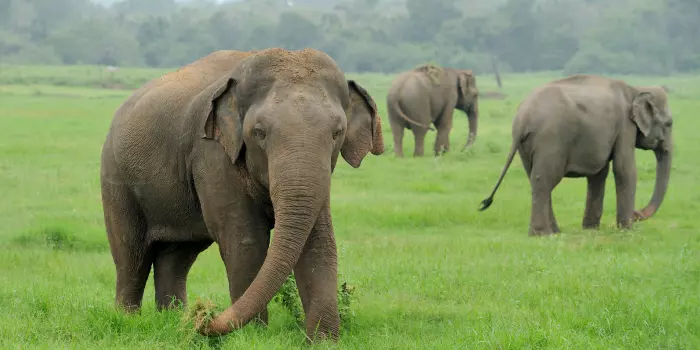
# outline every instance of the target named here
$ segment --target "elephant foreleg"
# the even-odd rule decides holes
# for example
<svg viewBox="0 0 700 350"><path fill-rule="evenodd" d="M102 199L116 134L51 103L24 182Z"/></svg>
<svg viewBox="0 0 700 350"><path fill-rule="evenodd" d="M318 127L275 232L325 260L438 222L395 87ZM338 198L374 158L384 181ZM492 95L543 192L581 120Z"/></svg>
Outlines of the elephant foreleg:
<svg viewBox="0 0 700 350"><path fill-rule="evenodd" d="M257 275L266 257L270 239L271 221L261 204L246 194L243 177L247 175L236 168L225 153L220 150L218 144L212 142L203 146L203 154L199 156L193 166L195 185L205 223L211 236L218 244L221 257L225 265L229 284L229 291L232 304L242 296ZM257 317L263 324L267 324L267 308L259 312Z"/></svg>
<svg viewBox="0 0 700 350"><path fill-rule="evenodd" d="M600 223L603 211L604 198L606 181L609 170L609 164L608 164L597 174L587 178L587 192L586 205L582 225L583 229L597 229L600 227Z"/></svg>
<svg viewBox="0 0 700 350"><path fill-rule="evenodd" d="M316 223L305 245L301 255L294 269L295 276L306 318L306 334L313 334L315 338L310 341L326 338L337 339L340 325L337 297L337 258L336 245L333 233L330 213L330 209L327 203L322 210Z"/></svg>
<svg viewBox="0 0 700 350"><path fill-rule="evenodd" d="M444 153L448 152L450 147L449 133L450 133L452 126L453 110L451 109L444 113L436 122L437 132L434 148L434 155L437 156Z"/></svg>
<svg viewBox="0 0 700 350"><path fill-rule="evenodd" d="M220 255L225 264L227 276L229 284L229 291L232 304L240 298L250 285L258 273L266 257L267 251L269 244L269 229L262 227L249 227L246 230L242 228L236 232L231 232L228 234L229 238L220 243ZM268 313L266 308L259 313L254 321L264 325L268 325Z"/></svg>
<svg viewBox="0 0 700 350"><path fill-rule="evenodd" d="M634 148L629 152L617 152L613 158L613 171L615 179L616 187L617 217L617 224L619 228L628 229L632 227L633 221L635 196L637 177L637 172L635 163Z"/></svg>
<svg viewBox="0 0 700 350"><path fill-rule="evenodd" d="M427 133L427 129L421 127L414 126L412 129L414 136L414 150L413 157L422 157L424 154L424 149L425 137Z"/></svg>

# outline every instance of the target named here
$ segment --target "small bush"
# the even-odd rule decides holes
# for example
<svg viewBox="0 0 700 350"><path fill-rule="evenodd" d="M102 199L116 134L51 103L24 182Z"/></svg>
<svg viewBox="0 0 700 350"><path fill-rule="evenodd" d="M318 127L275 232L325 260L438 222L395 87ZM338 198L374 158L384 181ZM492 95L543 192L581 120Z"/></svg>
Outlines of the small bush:
<svg viewBox="0 0 700 350"><path fill-rule="evenodd" d="M296 282L294 276L290 275L284 283L279 292L273 297L273 301L279 304L289 311L299 325L303 326L304 320L304 316L303 307L299 295ZM341 325L348 325L354 316L354 312L350 306L354 297L355 287L344 282L338 290L338 303Z"/></svg>

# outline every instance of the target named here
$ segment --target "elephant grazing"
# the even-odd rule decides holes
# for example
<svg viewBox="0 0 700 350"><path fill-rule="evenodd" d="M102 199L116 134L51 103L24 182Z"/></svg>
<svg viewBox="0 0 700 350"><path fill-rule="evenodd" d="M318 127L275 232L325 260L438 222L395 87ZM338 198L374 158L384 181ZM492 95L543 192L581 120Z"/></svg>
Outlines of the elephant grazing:
<svg viewBox="0 0 700 350"><path fill-rule="evenodd" d="M474 74L471 70L462 70L440 67L430 64L419 66L410 71L399 74L388 91L387 100L388 114L394 141L394 152L397 157L403 157L403 147L402 142L405 128L412 130L415 140L414 157L423 156L424 152L424 139L428 130L435 130L428 124L433 123L437 129L437 133L434 149L435 156L448 151L450 147L449 136L452 126L454 109L456 108L465 112L468 116L470 132L467 141L462 150L472 145L477 135L478 117L478 91Z"/></svg>
<svg viewBox="0 0 700 350"><path fill-rule="evenodd" d="M490 196L483 201L479 210L488 208L512 161L517 149L530 181L532 192L532 203L529 235L540 235L560 232L554 216L550 194L563 177L577 178L586 176L588 184L586 206L582 225L585 230L599 228L602 213L605 185L611 161L616 184L618 228L631 228L633 220L643 220L654 215L663 201L669 181L673 151L672 128L672 119L667 102L667 95L662 87L633 87L622 81L591 75L576 75L551 82L534 90L519 106L512 125L512 146L507 161ZM637 175L635 160L635 148L654 151L657 159L655 189L649 204L641 211L634 210Z"/></svg>
<svg viewBox="0 0 700 350"><path fill-rule="evenodd" d="M217 51L177 71L151 81L136 91L116 112L103 147L101 163L101 185L106 229L117 272L116 305L132 310L139 310L149 272L153 264L158 309L169 307L171 298L186 304L186 277L198 254L216 241L226 269L232 306L198 329L203 335L221 335L242 327L255 318L267 323L267 305L289 275L294 272L306 317L306 331L309 339L337 339L339 327L336 248L329 201L331 178L339 153L353 167L358 168L368 152L377 155L383 153L381 122L374 100L357 82L346 79L334 61L325 53L314 50L289 51L274 48L255 52ZM270 246L270 231L274 226L275 234Z"/></svg>

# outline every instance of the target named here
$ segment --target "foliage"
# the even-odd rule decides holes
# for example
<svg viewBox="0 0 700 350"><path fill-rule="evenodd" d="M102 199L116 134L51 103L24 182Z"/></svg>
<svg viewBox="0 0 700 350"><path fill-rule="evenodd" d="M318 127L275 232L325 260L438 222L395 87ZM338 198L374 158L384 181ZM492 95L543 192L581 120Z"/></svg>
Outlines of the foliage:
<svg viewBox="0 0 700 350"><path fill-rule="evenodd" d="M476 0L472 1L442 0L295 0L293 8L285 1L243 1L219 4L204 0L123 0L108 7L86 0L55 1L39 0L2 0L0 4L0 63L45 64L103 64L125 66L180 67L217 49L251 50L275 46L291 49L314 47L328 52L345 71L391 73L410 69L415 65L433 60L444 66L474 69L478 74L492 71L490 56L495 56L503 69L517 72L551 70L570 72L642 74L665 74L700 70L700 41L696 40L700 29L700 2L693 0Z"/></svg>
<svg viewBox="0 0 700 350"><path fill-rule="evenodd" d="M303 326L304 322L304 313L295 279L293 275L290 275L285 281L280 289L273 298L273 302L278 303L290 312L297 324Z"/></svg>
<svg viewBox="0 0 700 350"><path fill-rule="evenodd" d="M274 297L272 301L278 304L287 310L291 315L299 326L304 327L304 313L296 282L294 275L290 275L285 281L280 289ZM338 299L338 305L341 323L341 327L346 328L354 316L354 311L350 308L355 290L355 287L344 282L339 286L337 295Z"/></svg>

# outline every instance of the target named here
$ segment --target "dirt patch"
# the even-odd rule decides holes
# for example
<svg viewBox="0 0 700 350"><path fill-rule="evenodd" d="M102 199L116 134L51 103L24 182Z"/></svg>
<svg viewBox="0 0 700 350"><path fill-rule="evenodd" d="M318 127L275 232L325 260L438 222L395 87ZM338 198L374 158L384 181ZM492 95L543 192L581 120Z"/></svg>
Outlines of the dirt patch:
<svg viewBox="0 0 700 350"><path fill-rule="evenodd" d="M426 63L428 64L423 64L415 67L414 70L426 74L433 84L439 84L443 73L443 68L433 63Z"/></svg>

